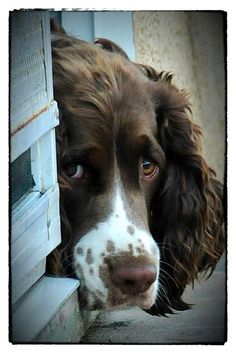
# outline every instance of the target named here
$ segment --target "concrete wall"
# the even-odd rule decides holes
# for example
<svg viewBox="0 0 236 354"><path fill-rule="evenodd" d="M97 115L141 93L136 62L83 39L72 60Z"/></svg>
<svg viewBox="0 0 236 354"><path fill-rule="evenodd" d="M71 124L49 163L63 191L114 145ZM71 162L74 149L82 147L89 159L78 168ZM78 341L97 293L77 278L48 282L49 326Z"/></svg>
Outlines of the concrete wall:
<svg viewBox="0 0 236 354"><path fill-rule="evenodd" d="M190 100L193 107L193 119L204 128L203 148L204 154L210 166L216 170L218 178L222 181L224 173L225 147L225 88L223 18L223 14L215 12L141 12L134 12L134 34L136 53L136 61L153 66L159 71L172 71L175 75L174 83L180 88L185 88L191 95Z"/></svg>

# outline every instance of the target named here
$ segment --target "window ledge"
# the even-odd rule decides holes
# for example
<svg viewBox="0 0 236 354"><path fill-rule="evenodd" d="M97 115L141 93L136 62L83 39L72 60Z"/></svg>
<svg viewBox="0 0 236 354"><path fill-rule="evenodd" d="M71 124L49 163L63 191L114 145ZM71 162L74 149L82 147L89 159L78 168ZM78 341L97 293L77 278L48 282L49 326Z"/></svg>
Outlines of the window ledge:
<svg viewBox="0 0 236 354"><path fill-rule="evenodd" d="M34 286L17 308L12 314L12 343L34 342L35 340L46 327L53 318L67 302L73 295L76 300L78 317L78 323L82 324L81 319L79 319L80 313L77 298L77 290L79 286L79 280L68 278L61 278L45 276ZM77 333L78 338L85 333ZM44 341L42 335L40 341Z"/></svg>

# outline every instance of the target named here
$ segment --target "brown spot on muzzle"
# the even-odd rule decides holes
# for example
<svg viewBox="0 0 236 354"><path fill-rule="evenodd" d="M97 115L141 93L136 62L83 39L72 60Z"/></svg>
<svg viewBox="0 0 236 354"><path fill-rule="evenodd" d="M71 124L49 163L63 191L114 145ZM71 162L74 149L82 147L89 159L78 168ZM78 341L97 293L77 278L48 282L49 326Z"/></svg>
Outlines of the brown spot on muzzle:
<svg viewBox="0 0 236 354"><path fill-rule="evenodd" d="M112 253L115 251L115 247L113 242L109 240L107 242L107 252Z"/></svg>
<svg viewBox="0 0 236 354"><path fill-rule="evenodd" d="M89 268L89 272L92 276L94 273L94 269L93 268Z"/></svg>
<svg viewBox="0 0 236 354"><path fill-rule="evenodd" d="M134 227L132 225L128 225L127 228L127 232L131 235L133 235L135 232Z"/></svg>
<svg viewBox="0 0 236 354"><path fill-rule="evenodd" d="M128 244L128 247L131 255L133 255L133 245L132 244Z"/></svg>
<svg viewBox="0 0 236 354"><path fill-rule="evenodd" d="M87 250L86 261L88 265L92 264L94 260L92 256L92 250L90 249Z"/></svg>
<svg viewBox="0 0 236 354"><path fill-rule="evenodd" d="M76 252L77 254L83 256L83 248L79 247L77 247Z"/></svg>

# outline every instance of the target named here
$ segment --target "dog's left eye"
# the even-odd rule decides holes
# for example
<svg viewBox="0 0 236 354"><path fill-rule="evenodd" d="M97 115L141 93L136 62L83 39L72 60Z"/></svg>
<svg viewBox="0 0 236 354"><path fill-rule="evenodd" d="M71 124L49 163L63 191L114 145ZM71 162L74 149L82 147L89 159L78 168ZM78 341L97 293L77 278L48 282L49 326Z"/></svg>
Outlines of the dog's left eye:
<svg viewBox="0 0 236 354"><path fill-rule="evenodd" d="M147 159L143 159L141 163L141 166L144 177L150 178L154 176L158 170L158 168L157 164L152 161L151 161Z"/></svg>
<svg viewBox="0 0 236 354"><path fill-rule="evenodd" d="M69 173L70 177L73 178L82 178L84 174L84 170L82 166L83 165L75 165L71 167Z"/></svg>

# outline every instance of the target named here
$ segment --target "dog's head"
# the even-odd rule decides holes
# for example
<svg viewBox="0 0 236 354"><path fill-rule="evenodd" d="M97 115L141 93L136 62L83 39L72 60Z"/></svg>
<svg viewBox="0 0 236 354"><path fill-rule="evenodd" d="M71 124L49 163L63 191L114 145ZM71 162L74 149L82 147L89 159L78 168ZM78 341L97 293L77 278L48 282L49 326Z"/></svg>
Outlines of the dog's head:
<svg viewBox="0 0 236 354"><path fill-rule="evenodd" d="M181 296L186 284L197 278L198 273L214 267L223 251L221 189L212 172L201 155L200 128L191 120L189 103L185 93L179 90L172 84L170 75L159 73L150 68L134 64L113 44L104 47L104 41L99 41L102 47L65 36L60 36L53 41L53 67L55 98L59 106L61 124L57 131L58 169L61 194L61 208L63 243L54 254L54 265L70 268L66 262L73 253L73 270L81 280L81 303L90 310L120 305L137 305L154 313L164 313L184 306Z"/></svg>

